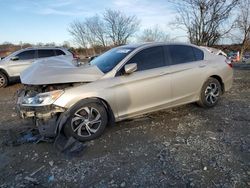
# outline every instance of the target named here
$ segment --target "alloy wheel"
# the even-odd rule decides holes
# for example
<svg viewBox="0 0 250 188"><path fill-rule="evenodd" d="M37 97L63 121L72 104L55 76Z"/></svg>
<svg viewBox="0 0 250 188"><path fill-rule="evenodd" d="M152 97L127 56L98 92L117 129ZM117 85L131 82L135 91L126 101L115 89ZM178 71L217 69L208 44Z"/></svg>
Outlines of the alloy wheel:
<svg viewBox="0 0 250 188"><path fill-rule="evenodd" d="M92 107L84 107L75 112L75 113L71 121L71 127L72 129L78 136L83 137L88 137L96 133L100 127L101 123L101 116L100 112L96 109Z"/></svg>
<svg viewBox="0 0 250 188"><path fill-rule="evenodd" d="M210 83L207 87L205 91L205 97L206 101L210 104L213 104L217 102L219 95L219 88L216 83Z"/></svg>
<svg viewBox="0 0 250 188"><path fill-rule="evenodd" d="M0 87L4 86L6 82L5 78L3 77L5 76L0 75Z"/></svg>

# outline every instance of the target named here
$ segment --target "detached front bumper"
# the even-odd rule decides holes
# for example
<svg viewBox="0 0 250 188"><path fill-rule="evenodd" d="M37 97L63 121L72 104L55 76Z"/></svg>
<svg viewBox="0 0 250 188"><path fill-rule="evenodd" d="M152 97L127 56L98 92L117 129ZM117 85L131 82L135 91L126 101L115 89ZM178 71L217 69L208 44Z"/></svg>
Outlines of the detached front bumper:
<svg viewBox="0 0 250 188"><path fill-rule="evenodd" d="M26 106L22 104L23 99L24 97L24 93L23 93L19 95L17 102L17 112L22 119L30 118L34 120L36 125L38 128L41 135L47 137L54 137L57 135L57 131L58 123L61 114L66 111L64 108L53 105L41 106Z"/></svg>
<svg viewBox="0 0 250 188"><path fill-rule="evenodd" d="M17 104L17 110L19 115L22 119L29 118L47 119L48 119L54 116L55 114L64 112L65 110L64 108L58 107L54 105L44 106L24 106L20 104Z"/></svg>

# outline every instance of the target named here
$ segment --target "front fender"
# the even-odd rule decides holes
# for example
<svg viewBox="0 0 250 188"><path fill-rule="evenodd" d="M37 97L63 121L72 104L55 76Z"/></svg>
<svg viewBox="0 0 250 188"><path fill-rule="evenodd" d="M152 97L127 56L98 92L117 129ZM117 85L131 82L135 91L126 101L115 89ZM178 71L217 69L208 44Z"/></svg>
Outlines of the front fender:
<svg viewBox="0 0 250 188"><path fill-rule="evenodd" d="M4 73L9 79L9 74L7 72L4 67L0 66L0 72Z"/></svg>
<svg viewBox="0 0 250 188"><path fill-rule="evenodd" d="M85 90L77 88L71 88L73 89L66 90L64 94L58 99L54 102L54 105L59 106L64 108L69 109L73 106L80 101L87 99L95 98L100 99L100 100L105 102L113 112L115 118L118 117L114 94L115 93L110 90L102 89L95 92L88 92Z"/></svg>

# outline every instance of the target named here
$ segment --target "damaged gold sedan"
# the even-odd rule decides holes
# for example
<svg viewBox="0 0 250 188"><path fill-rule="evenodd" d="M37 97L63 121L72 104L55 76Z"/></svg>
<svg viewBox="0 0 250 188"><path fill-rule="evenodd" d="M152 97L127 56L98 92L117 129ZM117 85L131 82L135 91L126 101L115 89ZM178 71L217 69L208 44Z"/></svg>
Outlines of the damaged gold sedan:
<svg viewBox="0 0 250 188"><path fill-rule="evenodd" d="M147 113L188 103L197 102L200 106L209 108L215 106L223 93L231 88L233 73L230 62L229 64L224 56L217 55L206 49L191 44L173 43L145 43L147 44L129 45L121 46L110 50L94 59L88 64L78 67L70 63L58 58L54 58L41 62L36 63L21 74L21 81L25 86L23 90L19 93L17 105L22 118L32 118L38 127L41 134L50 137L55 137L61 130L67 137L71 136L81 141L91 140L96 138L102 134L106 126L115 122Z"/></svg>

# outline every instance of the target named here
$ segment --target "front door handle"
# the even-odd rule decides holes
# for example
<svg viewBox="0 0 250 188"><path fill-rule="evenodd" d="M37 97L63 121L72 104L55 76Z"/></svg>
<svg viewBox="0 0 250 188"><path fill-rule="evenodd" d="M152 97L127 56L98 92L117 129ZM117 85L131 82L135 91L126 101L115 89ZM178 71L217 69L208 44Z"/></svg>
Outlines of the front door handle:
<svg viewBox="0 0 250 188"><path fill-rule="evenodd" d="M168 72L164 72L160 73L160 76L163 76L169 74Z"/></svg>

